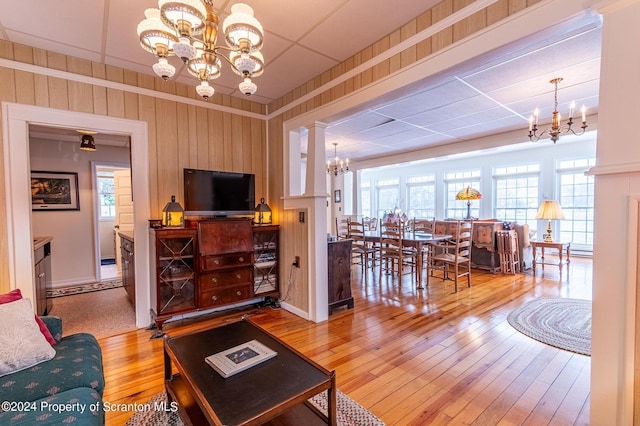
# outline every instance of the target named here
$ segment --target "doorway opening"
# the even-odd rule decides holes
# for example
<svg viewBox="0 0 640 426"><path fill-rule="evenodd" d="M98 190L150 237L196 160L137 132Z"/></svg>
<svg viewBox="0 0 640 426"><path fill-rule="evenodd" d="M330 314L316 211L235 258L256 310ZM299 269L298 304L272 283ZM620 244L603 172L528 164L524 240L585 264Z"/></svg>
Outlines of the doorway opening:
<svg viewBox="0 0 640 426"><path fill-rule="evenodd" d="M94 187L94 197L95 213L94 217L97 253L96 265L97 277L99 282L119 280L122 276L122 263L119 231L134 231L134 209L131 180L131 170L129 165L111 163L93 162L92 166Z"/></svg>
<svg viewBox="0 0 640 426"><path fill-rule="evenodd" d="M2 107L2 119L6 137L11 143L4 143L5 153L5 179L7 194L6 226L8 231L8 252L9 288L21 288L24 297L34 300L35 288L33 269L33 239L29 193L23 189L28 187L30 178L29 141L28 127L32 124L55 127L78 128L90 128L96 131L130 135L131 164L137 164L132 175L132 185L136 188L135 195L136 208L134 214L134 228L137 235L145 235L150 214L148 151L148 135L146 122L19 104L3 102ZM150 307L149 288L141 283L149 283L149 244L147 238L141 238L135 246L136 302L136 326L142 329L150 324L149 311ZM74 250L71 246L64 250Z"/></svg>

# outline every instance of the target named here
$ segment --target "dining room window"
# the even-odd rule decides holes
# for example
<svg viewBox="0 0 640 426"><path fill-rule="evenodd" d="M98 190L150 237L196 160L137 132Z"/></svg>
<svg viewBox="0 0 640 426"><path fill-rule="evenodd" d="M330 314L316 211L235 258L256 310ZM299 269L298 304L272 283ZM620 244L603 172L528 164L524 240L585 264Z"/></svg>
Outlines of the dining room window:
<svg viewBox="0 0 640 426"><path fill-rule="evenodd" d="M399 178L393 179L384 179L376 181L377 203L377 217L382 218L385 213L393 213L395 209L400 207L400 185Z"/></svg>
<svg viewBox="0 0 640 426"><path fill-rule="evenodd" d="M535 224L536 220L535 218L539 204L539 199L540 163L532 163L526 164L494 168L493 172L493 176L495 188L494 207L494 216L501 221Z"/></svg>
<svg viewBox="0 0 640 426"><path fill-rule="evenodd" d="M371 217L372 208L371 207L371 184L369 180L365 180L367 181L360 182L360 204L359 202L360 210L360 215L363 217Z"/></svg>
<svg viewBox="0 0 640 426"><path fill-rule="evenodd" d="M427 176L415 176L406 178L406 187L408 211L407 214L409 218L431 219L435 217L435 175Z"/></svg>
<svg viewBox="0 0 640 426"><path fill-rule="evenodd" d="M445 185L446 203L445 218L450 219L464 219L467 215L467 201L460 200L456 200L456 195L460 190L464 189L468 186L479 190L480 186L481 174L480 169L466 171L450 172L445 173ZM480 213L480 201L471 201L471 217L479 217Z"/></svg>
<svg viewBox="0 0 640 426"><path fill-rule="evenodd" d="M584 175L587 170L595 165L595 158L559 161L556 172L558 176L559 192L559 201L566 220L559 220L561 241L570 241L572 249L591 251L593 247L594 197L594 176Z"/></svg>

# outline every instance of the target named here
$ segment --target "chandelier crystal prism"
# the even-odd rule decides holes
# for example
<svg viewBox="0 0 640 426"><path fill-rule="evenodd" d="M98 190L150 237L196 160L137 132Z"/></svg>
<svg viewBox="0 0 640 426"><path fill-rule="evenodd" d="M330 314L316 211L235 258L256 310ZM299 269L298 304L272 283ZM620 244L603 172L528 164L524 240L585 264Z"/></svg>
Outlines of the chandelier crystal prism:
<svg viewBox="0 0 640 426"><path fill-rule="evenodd" d="M349 170L349 161L348 157L345 161L340 160L337 155L337 143L334 142L334 158L333 165L331 161L327 161L327 174L333 174L336 176Z"/></svg>
<svg viewBox="0 0 640 426"><path fill-rule="evenodd" d="M561 134L572 134L578 136L584 134L588 126L586 120L586 108L583 104L581 110L582 125L581 127L582 131L576 132L572 127L574 123L573 118L575 107L575 101L570 104L569 118L564 129L560 126L561 116L558 110L558 85L564 78L558 77L549 81L554 85L554 110L552 114L552 118L551 127L538 134L538 127L539 111L538 107L529 118L529 131L528 136L531 141L536 142L548 133L554 144L557 142Z"/></svg>
<svg viewBox="0 0 640 426"><path fill-rule="evenodd" d="M264 33L261 23L253 16L253 8L240 2L231 6L231 14L224 19L222 29L226 46L217 44L219 18L215 12L211 0L158 0L158 8L146 9L145 19L138 24L137 31L142 48L158 58L158 62L152 67L155 74L166 81L174 76L176 69L167 59L172 56L178 56L187 67L188 72L200 81L195 91L205 100L214 95L214 89L208 82L221 76L223 60L228 63L231 69L243 79L238 86L240 92L250 97L258 89L252 79L261 75L264 69L264 58L260 51L263 45Z"/></svg>

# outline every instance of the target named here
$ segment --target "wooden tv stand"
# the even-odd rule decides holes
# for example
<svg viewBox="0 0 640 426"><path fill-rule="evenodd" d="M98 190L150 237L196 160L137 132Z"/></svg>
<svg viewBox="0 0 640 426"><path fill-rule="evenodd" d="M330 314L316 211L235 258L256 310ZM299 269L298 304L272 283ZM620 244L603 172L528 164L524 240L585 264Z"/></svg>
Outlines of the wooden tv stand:
<svg viewBox="0 0 640 426"><path fill-rule="evenodd" d="M279 231L278 225L253 226L249 218L227 218L193 221L188 221L185 228L163 228L150 230L151 263L152 277L151 294L152 302L151 317L161 336L162 324L176 315L199 311L212 310L219 307L235 304L261 297L279 297L278 272Z"/></svg>

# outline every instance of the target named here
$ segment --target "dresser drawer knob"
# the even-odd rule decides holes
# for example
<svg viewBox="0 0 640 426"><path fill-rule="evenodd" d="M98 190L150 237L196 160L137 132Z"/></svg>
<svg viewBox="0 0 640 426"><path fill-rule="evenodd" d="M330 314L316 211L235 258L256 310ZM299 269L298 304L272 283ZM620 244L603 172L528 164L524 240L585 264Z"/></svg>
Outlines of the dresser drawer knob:
<svg viewBox="0 0 640 426"><path fill-rule="evenodd" d="M221 264L219 263L221 262L217 259L213 262L217 265Z"/></svg>
<svg viewBox="0 0 640 426"><path fill-rule="evenodd" d="M241 291L238 290L236 293L239 297L240 296L242 295Z"/></svg>
<svg viewBox="0 0 640 426"><path fill-rule="evenodd" d="M213 297L212 295L212 300L215 301L219 300L218 299L218 298L215 294Z"/></svg>
<svg viewBox="0 0 640 426"><path fill-rule="evenodd" d="M241 274L237 274L236 277L238 279L242 278L241 277Z"/></svg>
<svg viewBox="0 0 640 426"><path fill-rule="evenodd" d="M239 260L240 262L244 262L244 257L240 257Z"/></svg>
<svg viewBox="0 0 640 426"><path fill-rule="evenodd" d="M211 282L216 283L217 283L217 279L218 278L214 277L212 279L211 277Z"/></svg>

